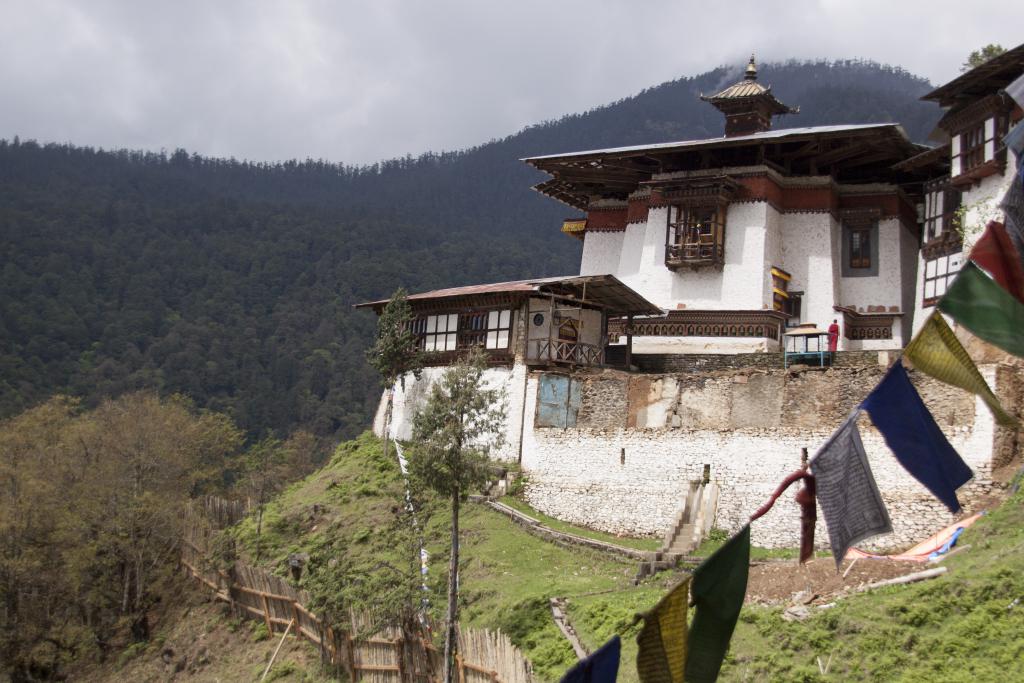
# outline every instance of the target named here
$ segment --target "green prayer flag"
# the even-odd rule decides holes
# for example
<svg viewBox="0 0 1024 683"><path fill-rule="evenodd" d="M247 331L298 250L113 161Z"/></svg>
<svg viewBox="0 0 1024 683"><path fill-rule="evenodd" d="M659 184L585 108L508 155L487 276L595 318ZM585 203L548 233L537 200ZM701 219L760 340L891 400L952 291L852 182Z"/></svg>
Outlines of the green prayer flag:
<svg viewBox="0 0 1024 683"><path fill-rule="evenodd" d="M941 381L966 390L980 396L989 407L998 421L1005 425L1015 425L1018 421L1003 410L999 400L991 390L973 362L940 313L935 311L904 351L904 356L910 360L916 368Z"/></svg>
<svg viewBox="0 0 1024 683"><path fill-rule="evenodd" d="M694 571L691 589L695 613L688 637L685 679L687 683L715 683L745 597L749 568L750 546L750 528L748 524L706 560Z"/></svg>
<svg viewBox="0 0 1024 683"><path fill-rule="evenodd" d="M1024 306L972 262L968 261L938 304L938 308L952 317L978 337L1018 357L1024 357Z"/></svg>
<svg viewBox="0 0 1024 683"><path fill-rule="evenodd" d="M636 639L639 647L637 657L637 670L641 683L682 683L686 658L687 636L687 617L690 577L687 577L662 598L656 606L642 615L643 626Z"/></svg>

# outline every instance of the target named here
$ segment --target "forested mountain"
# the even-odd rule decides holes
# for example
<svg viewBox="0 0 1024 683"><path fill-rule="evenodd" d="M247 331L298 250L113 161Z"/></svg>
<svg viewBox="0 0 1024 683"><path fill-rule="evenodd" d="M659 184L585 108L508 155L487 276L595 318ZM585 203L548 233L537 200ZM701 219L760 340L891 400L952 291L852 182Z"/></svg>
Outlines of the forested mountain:
<svg viewBox="0 0 1024 683"><path fill-rule="evenodd" d="M722 115L697 98L739 78L739 70L720 69L667 83L610 105L525 129L521 133L464 151L408 157L360 168L317 161L260 164L174 153L117 152L13 140L0 140L0 416L8 416L59 391L82 396L89 401L143 387L190 395L198 405L228 412L249 433L284 433L302 425L322 435L351 436L365 427L380 391L377 379L362 357L374 330L374 316L350 308L357 301L385 297L400 284L413 291L461 284L577 272L580 243L558 234L559 220L575 212L530 190L541 176L517 159L528 155L722 135ZM801 106L801 114L776 121L778 127L857 122L901 121L913 139L924 140L939 117L937 107L917 101L929 83L900 70L859 61L836 63L791 63L762 66L761 77L784 102Z"/></svg>

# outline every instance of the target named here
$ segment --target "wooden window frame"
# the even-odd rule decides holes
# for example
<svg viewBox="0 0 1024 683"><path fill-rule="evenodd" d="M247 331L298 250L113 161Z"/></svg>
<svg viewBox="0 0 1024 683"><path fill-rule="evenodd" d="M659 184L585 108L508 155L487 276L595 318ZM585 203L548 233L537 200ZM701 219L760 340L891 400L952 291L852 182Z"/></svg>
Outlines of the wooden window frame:
<svg viewBox="0 0 1024 683"><path fill-rule="evenodd" d="M434 313L420 316L413 320L410 326L411 332L417 336L419 348L428 353L445 353L477 347L496 352L508 351L512 343L512 332L513 310L506 308L451 312Z"/></svg>
<svg viewBox="0 0 1024 683"><path fill-rule="evenodd" d="M951 254L943 254L924 261L923 276L923 285L922 306L926 307L935 306L948 289L963 266L963 252L956 252ZM950 263L955 258L958 262L957 270L950 270ZM933 262L935 265L933 270L929 273L929 266ZM939 272L941 263L945 266L941 275ZM929 285L931 285L931 290L929 293Z"/></svg>
<svg viewBox="0 0 1024 683"><path fill-rule="evenodd" d="M793 291L789 293L789 297L783 305L782 312L790 316L786 321L785 326L789 328L797 327L801 324L803 291Z"/></svg>
<svg viewBox="0 0 1024 683"><path fill-rule="evenodd" d="M849 252L848 250L848 267L852 270L854 269L863 270L872 268L871 254L871 234L873 231L871 226L864 226L858 225L848 227Z"/></svg>
<svg viewBox="0 0 1024 683"><path fill-rule="evenodd" d="M960 134L960 170L961 174L971 171L985 163L985 145L987 141L985 136L986 118L966 128Z"/></svg>
<svg viewBox="0 0 1024 683"><path fill-rule="evenodd" d="M925 200L924 233L924 242L927 243L953 231L955 215L962 203L962 195L961 191L949 185L947 180L947 184L937 185L926 190Z"/></svg>
<svg viewBox="0 0 1024 683"><path fill-rule="evenodd" d="M720 265L724 263L724 253L726 213L726 207L720 204L700 203L698 204L673 204L668 206L666 233L666 264L691 265L713 264Z"/></svg>
<svg viewBox="0 0 1024 683"><path fill-rule="evenodd" d="M488 350L506 350L510 348L512 337L512 324L513 312L509 309L487 311L486 337L483 346Z"/></svg>
<svg viewBox="0 0 1024 683"><path fill-rule="evenodd" d="M458 341L459 313L439 313L422 316L413 321L412 331L419 337L418 342L420 349L428 353L452 351L458 349Z"/></svg>

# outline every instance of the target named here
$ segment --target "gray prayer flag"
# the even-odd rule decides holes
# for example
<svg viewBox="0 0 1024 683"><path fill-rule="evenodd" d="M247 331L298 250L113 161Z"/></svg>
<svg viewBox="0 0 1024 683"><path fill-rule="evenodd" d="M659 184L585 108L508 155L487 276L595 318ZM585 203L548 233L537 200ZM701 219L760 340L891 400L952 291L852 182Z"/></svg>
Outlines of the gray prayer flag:
<svg viewBox="0 0 1024 683"><path fill-rule="evenodd" d="M1022 156L1018 174L1005 195L1001 205L1005 218L1004 224L1007 232L1017 251L1017 256L1024 265L1024 156ZM1024 123L1019 123L1017 127L1024 130Z"/></svg>
<svg viewBox="0 0 1024 683"><path fill-rule="evenodd" d="M867 538L892 531L890 519L871 471L856 423L860 409L854 411L818 451L810 462L810 468L816 479L817 497L826 521L832 551L838 568L849 548Z"/></svg>

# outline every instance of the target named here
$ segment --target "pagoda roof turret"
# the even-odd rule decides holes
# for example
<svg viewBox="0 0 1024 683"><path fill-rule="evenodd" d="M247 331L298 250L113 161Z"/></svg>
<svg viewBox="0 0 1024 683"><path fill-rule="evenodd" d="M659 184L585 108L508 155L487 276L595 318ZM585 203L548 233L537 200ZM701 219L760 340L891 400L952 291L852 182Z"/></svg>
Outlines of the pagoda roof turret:
<svg viewBox="0 0 1024 683"><path fill-rule="evenodd" d="M731 104L756 98L763 100L769 105L773 114L795 114L799 112L799 107L792 107L783 103L774 96L771 91L771 86L765 86L757 81L757 69L755 57L752 54L745 71L744 78L715 94L709 96L701 95L701 99L710 103L721 109L720 104Z"/></svg>
<svg viewBox="0 0 1024 683"><path fill-rule="evenodd" d="M702 100L711 103L727 117L726 136L740 135L763 131L770 129L772 115L795 114L799 112L799 107L792 107L783 103L772 94L770 86L765 86L757 81L757 65L753 54L745 70L744 78L715 94L709 96L701 95Z"/></svg>

